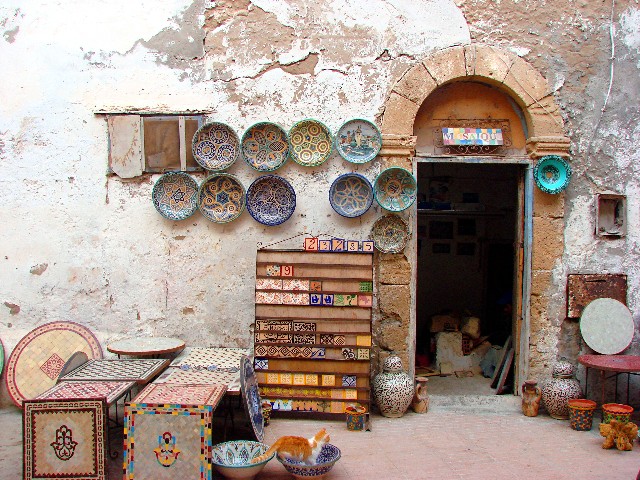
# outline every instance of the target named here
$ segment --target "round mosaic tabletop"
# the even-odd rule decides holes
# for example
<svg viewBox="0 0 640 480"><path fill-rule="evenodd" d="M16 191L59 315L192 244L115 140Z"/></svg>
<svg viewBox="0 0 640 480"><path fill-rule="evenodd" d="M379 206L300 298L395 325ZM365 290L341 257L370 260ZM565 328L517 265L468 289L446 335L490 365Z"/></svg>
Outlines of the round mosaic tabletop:
<svg viewBox="0 0 640 480"><path fill-rule="evenodd" d="M205 169L213 171L220 171L229 168L238 159L240 152L240 142L235 132L228 125L217 122L212 122L201 126L194 135L192 145L192 149L195 160Z"/></svg>
<svg viewBox="0 0 640 480"><path fill-rule="evenodd" d="M249 128L242 137L241 146L241 152L244 159L252 168L261 172L266 172L273 171L281 167L287 161L289 153L289 145L286 132L277 124L267 122L263 122L254 125Z"/></svg>
<svg viewBox="0 0 640 480"><path fill-rule="evenodd" d="M245 207L245 188L235 176L223 173L218 173L210 176L204 181L200 187L198 194L198 207L203 215L209 220L215 223L227 223L234 220L240 216Z"/></svg>
<svg viewBox="0 0 640 480"><path fill-rule="evenodd" d="M332 139L330 130L321 122L309 119L297 122L290 129L289 134L290 156L297 163L304 166L317 166L323 163L330 157L332 149Z"/></svg>
<svg viewBox="0 0 640 480"><path fill-rule="evenodd" d="M604 354L616 354L621 352L629 346L634 336L634 322L631 312L624 304L617 300L609 298L601 298L591 301L584 309L580 321L580 330L586 344L597 353Z"/></svg>
<svg viewBox="0 0 640 480"><path fill-rule="evenodd" d="M152 201L157 211L164 217L171 220L183 220L190 217L197 209L197 200L198 184L191 176L183 172L167 172L158 179L154 185L152 192Z"/></svg>
<svg viewBox="0 0 640 480"><path fill-rule="evenodd" d="M20 340L9 357L5 379L10 398L17 406L22 407L23 400L35 398L56 384L59 375L65 364L75 352L81 351L86 353L89 359L102 358L103 354L101 346L94 334L87 328L74 322L53 322L37 327Z"/></svg>
<svg viewBox="0 0 640 480"><path fill-rule="evenodd" d="M241 360L240 376L241 380L241 390L243 399L243 403L247 416L250 420L257 441L262 442L264 438L264 420L262 410L262 403L259 391L258 383L253 366L252 360L247 356L243 356Z"/></svg>
<svg viewBox="0 0 640 480"><path fill-rule="evenodd" d="M151 337L141 338L136 337L119 340L108 344L107 351L120 355L143 356L157 355L177 352L182 351L185 347L185 341L178 338L164 337Z"/></svg>

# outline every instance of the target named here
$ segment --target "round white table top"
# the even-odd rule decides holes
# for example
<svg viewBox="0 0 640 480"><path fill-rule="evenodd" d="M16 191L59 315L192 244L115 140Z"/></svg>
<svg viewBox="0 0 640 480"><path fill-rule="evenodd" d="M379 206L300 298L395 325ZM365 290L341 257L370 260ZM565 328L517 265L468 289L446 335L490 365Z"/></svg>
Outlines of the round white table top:
<svg viewBox="0 0 640 480"><path fill-rule="evenodd" d="M580 331L587 345L596 352L602 354L616 354L621 352L629 346L633 338L635 325L630 311L624 304L617 300L609 298L600 298L591 302L584 308L580 322Z"/></svg>
<svg viewBox="0 0 640 480"><path fill-rule="evenodd" d="M117 341L110 343L107 347L107 351L121 355L142 356L151 355L155 355L178 352L185 348L185 343L182 339L167 337L144 337L140 338L130 338Z"/></svg>

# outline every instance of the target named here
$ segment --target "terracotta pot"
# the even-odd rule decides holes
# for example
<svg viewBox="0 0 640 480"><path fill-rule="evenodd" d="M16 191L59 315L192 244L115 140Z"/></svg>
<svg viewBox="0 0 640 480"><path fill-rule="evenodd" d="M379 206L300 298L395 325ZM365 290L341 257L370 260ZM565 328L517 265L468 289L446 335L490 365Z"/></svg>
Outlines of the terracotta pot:
<svg viewBox="0 0 640 480"><path fill-rule="evenodd" d="M622 423L626 423L630 421L630 417L634 410L632 406L621 404L611 403L609 404L603 404L602 408L603 410L603 423L610 423L611 420L616 420Z"/></svg>
<svg viewBox="0 0 640 480"><path fill-rule="evenodd" d="M542 393L540 387L537 386L537 381L533 380L526 380L522 386L522 411L525 416L534 417L538 415Z"/></svg>
<svg viewBox="0 0 640 480"><path fill-rule="evenodd" d="M366 421L366 408L362 406L358 405L350 405L345 408L346 416L347 429L351 431L359 431L364 430Z"/></svg>
<svg viewBox="0 0 640 480"><path fill-rule="evenodd" d="M411 406L414 412L422 414L427 412L429 405L429 398L427 390L428 377L415 377L416 383L415 392L412 401Z"/></svg>
<svg viewBox="0 0 640 480"><path fill-rule="evenodd" d="M586 399L572 399L568 401L568 405L570 413L570 424L573 429L579 431L586 431L591 430L592 427L593 413L596 407L596 402Z"/></svg>

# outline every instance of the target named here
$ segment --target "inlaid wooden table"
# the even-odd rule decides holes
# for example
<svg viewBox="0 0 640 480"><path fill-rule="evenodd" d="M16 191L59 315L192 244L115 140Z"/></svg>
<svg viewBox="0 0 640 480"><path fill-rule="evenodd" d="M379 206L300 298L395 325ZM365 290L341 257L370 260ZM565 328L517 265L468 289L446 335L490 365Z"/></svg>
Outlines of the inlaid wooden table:
<svg viewBox="0 0 640 480"><path fill-rule="evenodd" d="M595 369L600 371L601 385L601 406L604 402L605 394L605 381L615 377L616 381L615 394L615 400L617 403L618 391L618 376L621 374L627 374L626 403L629 404L629 385L630 375L636 375L640 374L640 356L630 355L613 355L587 354L578 357L578 361L586 367L585 382L585 396L588 392L588 379L589 369ZM607 372L611 373L607 376Z"/></svg>
<svg viewBox="0 0 640 480"><path fill-rule="evenodd" d="M152 356L156 357L163 355L180 352L185 348L185 342L179 338L165 337L144 337L142 338L130 338L117 341L111 343L107 346L107 350L118 355L137 356L141 357Z"/></svg>
<svg viewBox="0 0 640 480"><path fill-rule="evenodd" d="M76 368L64 376L60 377L60 381L131 381L135 382L139 385L143 385L148 383L161 373L169 363L169 359L94 359L87 362Z"/></svg>

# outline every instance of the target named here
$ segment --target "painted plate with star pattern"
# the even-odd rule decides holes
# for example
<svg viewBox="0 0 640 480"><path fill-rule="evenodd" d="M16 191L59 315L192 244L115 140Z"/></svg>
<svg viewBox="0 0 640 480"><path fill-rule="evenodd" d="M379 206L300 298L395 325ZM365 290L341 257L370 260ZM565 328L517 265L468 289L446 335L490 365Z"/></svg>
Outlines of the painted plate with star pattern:
<svg viewBox="0 0 640 480"><path fill-rule="evenodd" d="M241 152L244 159L249 166L261 172L269 172L277 169L284 165L288 158L289 154L289 145L286 132L278 124L267 122L261 122L250 127L243 135L241 143Z"/></svg>
<svg viewBox="0 0 640 480"><path fill-rule="evenodd" d="M197 201L198 185L194 178L183 172L167 172L160 177L154 185L152 192L152 197L153 203L157 211L164 217L171 220L183 220L190 217L197 209Z"/></svg>
<svg viewBox="0 0 640 480"><path fill-rule="evenodd" d="M235 163L240 154L240 143L238 137L232 128L223 123L215 122L211 122L200 127L194 135L192 143L192 151L195 159L199 165L208 170L213 171L221 171L225 170Z"/></svg>
<svg viewBox="0 0 640 480"><path fill-rule="evenodd" d="M210 176L204 181L200 187L198 194L198 207L201 212L206 218L215 223L227 223L232 221L239 217L245 208L245 190L242 184L235 176L224 173L218 173Z"/></svg>

